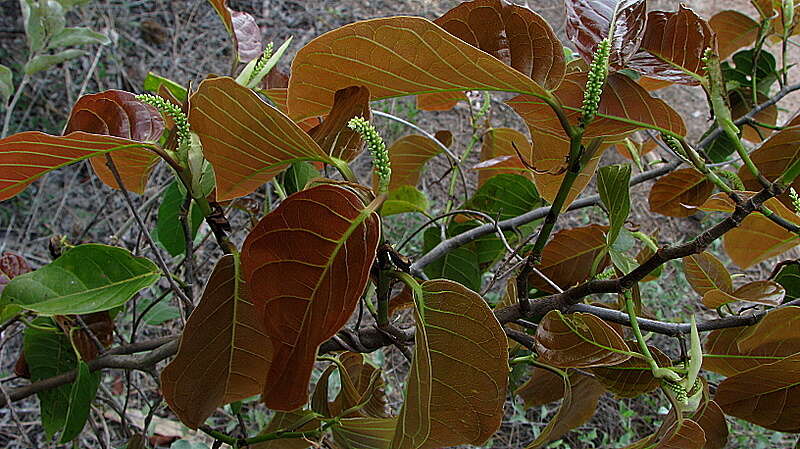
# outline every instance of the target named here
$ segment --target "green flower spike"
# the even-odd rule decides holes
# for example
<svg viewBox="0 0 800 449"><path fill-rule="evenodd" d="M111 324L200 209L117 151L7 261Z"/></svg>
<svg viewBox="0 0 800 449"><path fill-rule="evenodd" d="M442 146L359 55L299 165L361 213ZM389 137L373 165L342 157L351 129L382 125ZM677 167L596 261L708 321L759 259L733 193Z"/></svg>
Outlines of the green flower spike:
<svg viewBox="0 0 800 449"><path fill-rule="evenodd" d="M589 68L587 81L584 93L584 98L581 112L580 125L584 128L591 122L597 113L601 97L608 73L608 67L611 45L610 39L606 38L598 44L593 60Z"/></svg>
<svg viewBox="0 0 800 449"><path fill-rule="evenodd" d="M796 214L800 214L800 197L793 187L790 187L789 192L789 196Z"/></svg>
<svg viewBox="0 0 800 449"><path fill-rule="evenodd" d="M391 175L391 169L388 151L384 142L375 129L368 121L362 117L354 117L348 123L348 127L359 133L369 149L379 181L379 193L387 193L389 187Z"/></svg>
<svg viewBox="0 0 800 449"><path fill-rule="evenodd" d="M266 45L266 46L262 54L259 58L254 68L250 74L247 84L250 84L254 79L265 67L267 62L271 57L273 53L273 49L274 45L272 41Z"/></svg>
<svg viewBox="0 0 800 449"><path fill-rule="evenodd" d="M141 94L134 97L138 100L154 107L163 115L168 116L174 121L178 140L178 148L187 148L191 140L188 119L186 115L180 107L158 96L150 94Z"/></svg>

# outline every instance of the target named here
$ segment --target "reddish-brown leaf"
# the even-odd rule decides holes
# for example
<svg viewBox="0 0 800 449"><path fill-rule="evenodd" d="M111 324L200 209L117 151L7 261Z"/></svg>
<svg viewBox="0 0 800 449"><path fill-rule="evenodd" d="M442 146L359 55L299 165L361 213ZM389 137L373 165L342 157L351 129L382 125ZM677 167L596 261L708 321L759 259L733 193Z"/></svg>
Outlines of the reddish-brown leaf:
<svg viewBox="0 0 800 449"><path fill-rule="evenodd" d="M726 445L729 435L725 414L717 403L713 400L709 400L704 403L696 412L692 418L703 430L706 442L702 449L723 449Z"/></svg>
<svg viewBox="0 0 800 449"><path fill-rule="evenodd" d="M563 383L564 398L556 414L533 442L528 445L525 449L536 449L544 447L548 443L559 438L569 431L587 422L595 414L599 398L605 391L602 385L591 377L585 375L567 376L560 377Z"/></svg>
<svg viewBox="0 0 800 449"><path fill-rule="evenodd" d="M510 4L503 0L475 0L461 3L433 22L453 35L473 46L495 57L526 75L547 89L555 89L563 78L565 71L565 58L562 44L548 23L540 16L527 8Z"/></svg>
<svg viewBox="0 0 800 449"><path fill-rule="evenodd" d="M8 283L17 276L32 271L26 260L23 256L10 252L4 252L0 259L0 294Z"/></svg>
<svg viewBox="0 0 800 449"><path fill-rule="evenodd" d="M66 136L54 136L34 131L29 131L12 135L0 140L0 201L11 198L23 190L31 183L46 173L79 161L117 151L125 151L132 148L141 148L144 144L123 138L105 135L90 134L83 132L74 132ZM112 180L104 180L107 184Z"/></svg>
<svg viewBox="0 0 800 449"><path fill-rule="evenodd" d="M418 109L429 111L446 111L455 107L459 101L469 101L465 93L461 91L447 91L431 94L421 94L416 96L416 105Z"/></svg>
<svg viewBox="0 0 800 449"><path fill-rule="evenodd" d="M539 367L534 367L529 378L525 383L515 390L514 394L522 398L526 408L538 407L561 399L564 395L564 383L561 376L550 370ZM570 378L582 376L575 372L570 372Z"/></svg>
<svg viewBox="0 0 800 449"><path fill-rule="evenodd" d="M800 353L773 363L760 366L746 372L729 377L720 383L715 396L715 400L726 414L738 417L771 430L786 432L800 432Z"/></svg>
<svg viewBox="0 0 800 449"><path fill-rule="evenodd" d="M254 18L249 14L230 9L227 5L227 0L209 0L222 21L229 35L237 49L238 59L243 62L247 62L260 56L262 52L261 32Z"/></svg>
<svg viewBox="0 0 800 449"><path fill-rule="evenodd" d="M750 92L732 91L729 97L732 119L738 119L746 115L753 107ZM742 138L752 142L761 142L773 132L770 129L753 124L745 124L742 128ZM752 119L756 122L774 126L777 122L778 116L778 109L777 105L773 105L758 112ZM768 97L760 93L757 93L757 104L767 101Z"/></svg>
<svg viewBox="0 0 800 449"><path fill-rule="evenodd" d="M390 191L405 185L409 185L415 187L419 181L422 169L425 163L432 158L443 151L442 147L436 142L426 136L418 135L407 135L394 142L389 148L389 157L392 169L392 175L390 185ZM377 177L375 177L374 184L377 185Z"/></svg>
<svg viewBox="0 0 800 449"><path fill-rule="evenodd" d="M703 303L707 308L715 309L730 302L742 301L774 306L780 305L786 293L785 289L779 284L775 282L767 280L749 282L739 287L734 291L730 293L716 289L708 291L703 294Z"/></svg>
<svg viewBox="0 0 800 449"><path fill-rule="evenodd" d="M214 168L216 179L216 198L219 202L250 194L293 162L300 160L314 160L332 163L330 157L322 151L315 141L285 115L259 98L253 91L236 83L233 79L226 77L205 79L190 99L189 119L192 129L201 139L205 156Z"/></svg>
<svg viewBox="0 0 800 449"><path fill-rule="evenodd" d="M431 280L422 284L424 299L423 307L417 308L414 356L407 381L404 404L398 416L397 427L391 447L395 449L431 449L466 444L481 445L496 432L502 422L508 377L508 349L506 337L494 314L480 295L455 282L447 280Z"/></svg>
<svg viewBox="0 0 800 449"><path fill-rule="evenodd" d="M311 129L308 133L319 145L322 151L333 157L347 161L353 160L362 151L362 140L360 135L348 127L349 120L355 117L362 117L368 120L372 117L369 105L370 97L368 89L362 86L352 86L336 92L333 107L322 123Z"/></svg>
<svg viewBox="0 0 800 449"><path fill-rule="evenodd" d="M757 325L749 327L738 339L737 344L740 351L746 353L751 352L765 346L774 346L777 344L785 345L791 343L797 343L800 338L800 329L797 328L800 323L800 307L794 306L788 306L781 308L773 309L768 312L765 317L761 319ZM800 345L793 346L794 351L800 353Z"/></svg>
<svg viewBox="0 0 800 449"><path fill-rule="evenodd" d="M640 51L630 62L629 67L639 71L648 77L688 85L696 85L700 82L699 77L704 75L705 71L702 59L706 48L716 49L714 34L708 23L682 3L677 11L652 11L648 14L647 25Z"/></svg>
<svg viewBox="0 0 800 449"><path fill-rule="evenodd" d="M631 357L628 345L615 330L601 319L593 315L585 313L575 313L564 315L559 311L554 310L547 313L540 322L536 334L536 349L539 356L538 360L549 365L564 368L586 368L608 366L624 362Z"/></svg>
<svg viewBox="0 0 800 449"><path fill-rule="evenodd" d="M617 69L623 68L631 57L637 52L643 38L647 16L646 11L646 2L642 0L569 0L565 2L566 8L566 35L575 46L582 58L588 63L592 61L597 45L600 41L608 37L612 21L616 12L614 35L611 39L611 47L610 62L611 66Z"/></svg>
<svg viewBox="0 0 800 449"><path fill-rule="evenodd" d="M424 18L402 16L367 20L344 26L314 39L299 51L293 62L288 94L289 115L297 120L325 114L333 104L333 92L352 85L366 85L370 90L373 100L403 96L448 91L493 90L545 95L544 88L524 74L504 64L497 59L457 38Z"/></svg>
<svg viewBox="0 0 800 449"><path fill-rule="evenodd" d="M723 264L711 253L704 251L704 252L687 256L682 259L682 263L686 279L695 291L702 296L709 291L716 289L729 293L733 292L732 280L730 274Z"/></svg>
<svg viewBox="0 0 800 449"><path fill-rule="evenodd" d="M633 398L661 387L661 380L653 376L648 362L642 359L633 357L619 364L611 366L592 368L591 371L599 382L609 391L620 397L627 398ZM648 346L651 353L659 366L666 367L671 365L671 359L656 347ZM635 342L632 347L636 347Z"/></svg>
<svg viewBox="0 0 800 449"><path fill-rule="evenodd" d="M608 227L597 225L562 230L556 233L553 238L545 247L542 253L542 261L537 267L545 276L564 289L568 288L588 279L591 275L594 260L606 246L606 240L605 233ZM542 291L554 292L553 288L535 272L530 278L531 284ZM597 267L597 272L601 272L609 264L609 257L604 257Z"/></svg>
<svg viewBox="0 0 800 449"><path fill-rule="evenodd" d="M82 360L88 362L97 358L100 350L97 344L98 341L105 347L109 347L113 342L113 337L115 326L113 320L107 311L103 311L80 316L83 323L81 323L73 316L55 316L54 320L59 327L69 336L73 345L81 355ZM84 327L84 324L93 335L90 335Z"/></svg>
<svg viewBox="0 0 800 449"><path fill-rule="evenodd" d="M77 131L114 136L137 141L150 142L157 142L164 129L164 122L159 112L152 106L136 99L134 94L118 90L110 90L95 94L85 95L78 100L73 107L64 132L65 135ZM148 178L158 159L155 153L142 148L130 148L115 152L112 156L126 189L140 194L144 192ZM105 156L98 156L90 159L93 169L103 182L113 188L119 188L113 174L107 166Z"/></svg>
<svg viewBox="0 0 800 449"><path fill-rule="evenodd" d="M242 252L243 276L253 301L265 307L264 319L266 331L273 343L274 359L282 361L271 365L262 397L269 408L286 411L293 410L306 403L308 384L319 345L332 336L347 322L366 286L377 246L380 232L378 216L369 208L365 208L358 196L344 188L330 185L320 185L291 195L276 209L262 219L245 240Z"/></svg>
<svg viewBox="0 0 800 449"><path fill-rule="evenodd" d="M756 150L750 153L750 157L763 176L770 180L776 180L789 167L792 162L800 158L800 126L791 126L775 133L769 138ZM749 170L743 164L738 173L747 190L761 190L761 185ZM791 207L791 202L787 192L777 197L787 206ZM795 180L792 184L793 189L800 190L800 180Z"/></svg>
<svg viewBox="0 0 800 449"><path fill-rule="evenodd" d="M731 10L724 10L716 14L708 21L711 28L717 36L718 50L718 55L721 61L725 59L741 48L746 47L753 43L756 39L758 35L759 24L748 16L737 11Z"/></svg>
<svg viewBox="0 0 800 449"><path fill-rule="evenodd" d="M383 390L385 385L379 369L365 360L362 354L347 352L339 356L342 364L345 368L345 372L340 374L341 390L334 400L328 405L332 416L339 416L345 411L358 406L363 406L359 409L345 416L354 417L360 416L376 418L382 418L387 417L386 408L386 398Z"/></svg>
<svg viewBox="0 0 800 449"><path fill-rule="evenodd" d="M480 156L482 163L474 167L479 170L478 179L479 186L495 175L504 173L525 174L530 173L523 166L517 154L516 149L529 162L533 161L532 147L527 137L519 131L509 128L491 128L484 134Z"/></svg>
<svg viewBox="0 0 800 449"><path fill-rule="evenodd" d="M760 326L760 331L765 333L764 339L783 333L783 337L755 345L756 340L763 337L754 331L756 326L718 330L713 331L708 335L705 345L705 356L703 360L703 368L727 376L732 376L755 368L762 365L772 363L794 354L800 353L800 337L796 331L796 319L782 320L770 319L767 323L770 327ZM753 335L757 337L749 340L750 346L746 346L743 351L738 342L749 335ZM790 312L797 315L797 309ZM777 333L773 334L774 329Z"/></svg>
<svg viewBox="0 0 800 449"><path fill-rule="evenodd" d="M664 215L674 217L687 217L697 213L697 207L691 208L685 206L699 206L707 200L714 190L714 184L706 178L703 174L692 168L686 168L677 170L658 179L651 189L648 200L651 211Z"/></svg>
<svg viewBox="0 0 800 449"><path fill-rule="evenodd" d="M533 173L534 182L541 197L552 203L557 195L565 174L566 160L569 153L569 142L565 140L546 134L533 132L533 147L531 159L537 171ZM564 204L566 208L581 194L591 181L596 171L602 155L609 146L608 144L602 144L597 150L593 156L585 165L571 187Z"/></svg>
<svg viewBox="0 0 800 449"><path fill-rule="evenodd" d="M291 429L297 431L313 431L319 429L320 425L319 419L313 416L313 412L310 410L299 409L288 412L275 412L268 425L262 429L259 435L267 434L280 431L286 429ZM308 440L301 438L294 438L292 439L281 439L264 441L250 446L251 449L304 449L312 447Z"/></svg>
<svg viewBox="0 0 800 449"><path fill-rule="evenodd" d="M245 290L246 285L241 279L239 264L234 255L226 255L219 260L207 283L202 297L197 307L190 316L182 335L177 356L161 373L161 387L164 398L182 422L192 429L196 429L220 406L261 393L273 356L273 349L262 322L263 305L249 299Z"/></svg>
<svg viewBox="0 0 800 449"><path fill-rule="evenodd" d="M601 136L617 136L631 132L641 128L653 128L684 136L686 131L683 121L678 113L662 100L652 97L648 92L629 77L619 74L611 74L608 78L601 99L597 116L586 129L583 137L590 138ZM512 108L523 117L532 133L545 133L567 140L563 127L551 108L543 101L531 95L520 95L507 101ZM568 121L573 125L578 125L587 75L585 71L568 74L554 93L564 107Z"/></svg>

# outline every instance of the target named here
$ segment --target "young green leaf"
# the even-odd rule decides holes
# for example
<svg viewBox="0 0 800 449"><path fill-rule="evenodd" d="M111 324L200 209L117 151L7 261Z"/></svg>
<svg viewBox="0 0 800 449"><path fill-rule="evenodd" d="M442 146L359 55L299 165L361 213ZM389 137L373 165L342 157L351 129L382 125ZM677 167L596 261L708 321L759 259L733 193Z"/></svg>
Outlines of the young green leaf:
<svg viewBox="0 0 800 449"><path fill-rule="evenodd" d="M31 75L41 71L46 70L53 66L76 58L84 55L86 52L82 50L74 49L67 49L54 54L40 54L35 56L25 64L23 69L25 74Z"/></svg>
<svg viewBox="0 0 800 449"><path fill-rule="evenodd" d="M476 242L471 242L449 251L424 267L424 272L431 278L440 278L453 280L473 290L480 290L481 284L481 277L480 262ZM425 230L423 236L423 251L427 252L441 242L441 231L439 227L433 226Z"/></svg>
<svg viewBox="0 0 800 449"><path fill-rule="evenodd" d="M48 44L48 49L53 49L63 47L70 47L93 44L107 45L112 42L105 34L97 32L85 27L69 27L62 30L51 38Z"/></svg>
<svg viewBox="0 0 800 449"><path fill-rule="evenodd" d="M53 262L33 272L18 276L7 285L0 298L0 303L6 307L18 307L44 315L71 315L86 314L115 308L123 304L139 291L157 281L161 274L155 264L148 259L134 256L125 249L97 244L85 244L74 247Z"/></svg>
<svg viewBox="0 0 800 449"><path fill-rule="evenodd" d="M464 205L464 209L475 210L486 213L494 219L501 221L521 215L543 205L535 186L529 179L518 174L498 174L484 183Z"/></svg>
<svg viewBox="0 0 800 449"><path fill-rule="evenodd" d="M184 231L180 218L181 210L184 204L186 195L179 186L179 181L174 180L164 192L162 201L158 211L158 216L155 231L152 236L173 256L183 255L186 249ZM189 218L191 234L191 240L193 241L204 218L200 209L192 202L190 209Z"/></svg>
<svg viewBox="0 0 800 449"><path fill-rule="evenodd" d="M607 235L607 242L612 246L627 218L630 211L630 197L629 186L631 171L630 165L616 165L601 167L598 176L597 188L602 201L608 212L610 226Z"/></svg>
<svg viewBox="0 0 800 449"><path fill-rule="evenodd" d="M89 416L91 405L95 398L100 379L100 372L91 373L88 366L84 361L78 361L76 378L73 382L63 429L59 443L64 444L76 438L82 431Z"/></svg>
<svg viewBox="0 0 800 449"><path fill-rule="evenodd" d="M0 64L0 99L0 103L5 107L8 102L14 91L12 71L7 66Z"/></svg>
<svg viewBox="0 0 800 449"><path fill-rule="evenodd" d="M429 202L426 195L415 187L408 185L403 185L389 192L388 196L380 211L381 215L385 217L398 214L410 212L417 212L426 214L429 207Z"/></svg>

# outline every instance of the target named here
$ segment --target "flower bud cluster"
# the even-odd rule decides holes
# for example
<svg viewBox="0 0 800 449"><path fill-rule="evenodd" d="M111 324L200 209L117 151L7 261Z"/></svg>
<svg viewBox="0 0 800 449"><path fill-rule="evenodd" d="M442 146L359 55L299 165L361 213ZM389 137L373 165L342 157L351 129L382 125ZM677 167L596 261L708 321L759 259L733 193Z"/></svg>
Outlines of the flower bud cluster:
<svg viewBox="0 0 800 449"><path fill-rule="evenodd" d="M595 116L598 110L603 89L608 73L608 67L611 45L610 39L606 38L598 44L593 60L589 68L587 81L584 94L580 124L585 128Z"/></svg>
<svg viewBox="0 0 800 449"><path fill-rule="evenodd" d="M175 124L175 129L177 133L178 146L180 148L190 143L190 136L189 123L186 114L182 111L180 107L158 96L150 94L140 94L135 97L137 100L150 105L157 109L163 115L169 116Z"/></svg>
<svg viewBox="0 0 800 449"><path fill-rule="evenodd" d="M388 151L384 142L375 129L368 121L362 117L354 117L348 123L348 127L359 133L366 144L373 160L373 164L379 180L379 193L384 193L388 191L391 174L391 169Z"/></svg>

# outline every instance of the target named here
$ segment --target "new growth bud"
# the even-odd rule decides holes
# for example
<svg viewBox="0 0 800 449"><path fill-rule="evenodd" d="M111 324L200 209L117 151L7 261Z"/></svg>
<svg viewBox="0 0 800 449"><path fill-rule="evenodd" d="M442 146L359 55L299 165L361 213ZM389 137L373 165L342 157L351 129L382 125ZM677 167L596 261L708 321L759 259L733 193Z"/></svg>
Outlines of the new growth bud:
<svg viewBox="0 0 800 449"><path fill-rule="evenodd" d="M373 160L373 164L379 180L379 193L384 193L388 192L391 175L391 169L388 151L384 142L375 129L368 121L362 117L354 117L348 123L348 127L359 133L366 144Z"/></svg>
<svg viewBox="0 0 800 449"><path fill-rule="evenodd" d="M598 44L593 60L589 68L587 81L584 93L584 98L581 112L580 125L584 128L593 120L598 110L603 89L608 73L608 67L611 45L610 39L606 38Z"/></svg>

